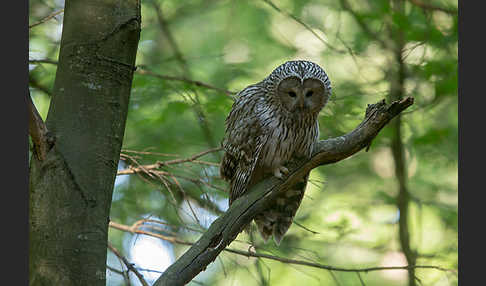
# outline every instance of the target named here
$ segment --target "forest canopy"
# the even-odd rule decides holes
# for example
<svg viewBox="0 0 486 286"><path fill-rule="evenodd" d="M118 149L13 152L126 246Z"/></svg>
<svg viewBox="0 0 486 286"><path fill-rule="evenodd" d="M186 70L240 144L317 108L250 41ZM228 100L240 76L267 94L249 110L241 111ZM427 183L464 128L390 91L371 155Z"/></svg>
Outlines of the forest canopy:
<svg viewBox="0 0 486 286"><path fill-rule="evenodd" d="M215 260L187 285L457 285L458 253L458 119L457 66L458 32L457 1L383 0L351 1L306 0L198 1L148 0L141 2L141 27L125 130L111 205L107 254L106 285L142 285L142 279L150 285L205 232L212 222L228 208L228 184L219 177L219 164L223 154L220 144L224 134L226 118L238 91L265 78L274 68L288 60L300 59L313 61L324 68L332 83L332 98L319 115L320 139L338 137L354 129L363 119L367 105L384 100L388 103L408 97L414 97L414 104L381 130L367 152L362 151L338 163L318 167L312 170L304 198L293 223L279 247L272 240L265 244L259 236L243 232ZM29 1L29 90L34 103L42 118L46 119L53 94L63 26L64 1L53 0ZM409 265L434 266L426 268L350 271L357 269ZM120 257L125 257L134 267L130 271Z"/></svg>

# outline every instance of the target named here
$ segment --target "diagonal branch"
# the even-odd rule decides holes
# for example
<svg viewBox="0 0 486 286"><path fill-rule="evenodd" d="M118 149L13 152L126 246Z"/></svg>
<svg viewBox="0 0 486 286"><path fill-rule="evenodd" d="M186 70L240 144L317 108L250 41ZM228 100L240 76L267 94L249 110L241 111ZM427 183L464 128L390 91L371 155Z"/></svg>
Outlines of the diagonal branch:
<svg viewBox="0 0 486 286"><path fill-rule="evenodd" d="M29 29L41 24L47 21L64 12L64 9L61 9L49 15L42 19L37 22L33 23L34 24L29 25Z"/></svg>
<svg viewBox="0 0 486 286"><path fill-rule="evenodd" d="M334 163L351 156L369 145L383 127L394 117L413 104L413 98L409 97L400 101L396 101L387 106L384 100L368 106L364 120L359 126L349 133L339 137L321 141L317 144L310 159L303 159L289 164L289 174L281 180L274 177L268 178L251 188L247 194L237 199L227 211L212 223L210 227L194 245L190 248L173 264L163 274L155 283L156 286L167 285L183 285L187 283L208 266L236 237L252 220L256 215L262 211L281 193L288 189L314 168L323 165Z"/></svg>
<svg viewBox="0 0 486 286"><path fill-rule="evenodd" d="M169 28L168 29L168 24L162 13L161 7L160 6L156 1L152 1L151 3L155 10L157 15L157 19L159 23L160 28L167 38L168 42L172 49L174 53L174 55L177 61L181 67L185 76L190 76L190 71L188 67L187 63L182 54Z"/></svg>
<svg viewBox="0 0 486 286"><path fill-rule="evenodd" d="M121 259L128 269L134 273L137 277L143 286L148 286L148 284L143 277L143 276L133 265L133 264L128 261L124 256L120 254L120 252L109 243L108 244L108 248L120 259Z"/></svg>
<svg viewBox="0 0 486 286"><path fill-rule="evenodd" d="M347 52L343 50L340 50L332 45L315 32L312 28L300 19L294 15L290 13L284 11L277 6L272 2L269 0L262 0L269 5L278 12L293 19L295 21L301 25L310 32L320 41L325 45L334 51L342 54Z"/></svg>
<svg viewBox="0 0 486 286"><path fill-rule="evenodd" d="M351 6L347 0L340 0L341 7L346 11L349 12L354 19L363 31L369 36L376 41L384 48L389 48L391 44L387 40L382 38L380 34L375 32L369 27L368 23L364 20L362 16L358 14L355 10L353 10Z"/></svg>
<svg viewBox="0 0 486 286"><path fill-rule="evenodd" d="M180 81L183 82L200 87L207 88L205 89L210 89L223 93L229 97L229 98L233 98L233 97L237 92L230 91L225 89L214 86L210 84L195 80L192 80L186 77L173 76L167 75L163 75L153 72L142 66L137 66L137 70L136 72L137 74L146 75L158 78L164 80Z"/></svg>

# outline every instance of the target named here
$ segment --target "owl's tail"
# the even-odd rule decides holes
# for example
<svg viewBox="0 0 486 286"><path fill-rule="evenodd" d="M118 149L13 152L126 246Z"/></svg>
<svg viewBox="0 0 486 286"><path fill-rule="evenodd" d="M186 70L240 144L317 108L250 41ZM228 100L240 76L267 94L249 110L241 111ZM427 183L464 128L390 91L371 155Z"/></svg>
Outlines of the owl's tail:
<svg viewBox="0 0 486 286"><path fill-rule="evenodd" d="M291 225L296 212L300 205L305 191L309 174L307 174L298 182L292 187L278 196L273 204L266 210L256 216L254 220L257 226L258 230L266 243L271 235L278 246L279 245L283 237Z"/></svg>

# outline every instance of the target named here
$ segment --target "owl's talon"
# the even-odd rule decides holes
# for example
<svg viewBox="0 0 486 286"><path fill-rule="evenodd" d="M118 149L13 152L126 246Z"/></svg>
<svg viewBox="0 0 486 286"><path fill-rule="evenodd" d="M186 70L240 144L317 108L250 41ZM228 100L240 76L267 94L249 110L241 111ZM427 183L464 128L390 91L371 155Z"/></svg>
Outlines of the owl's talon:
<svg viewBox="0 0 486 286"><path fill-rule="evenodd" d="M288 174L289 172L289 171L286 167L282 166L278 166L280 167L275 168L273 172L274 176L280 179L284 178L283 177L282 173L284 174Z"/></svg>
<svg viewBox="0 0 486 286"><path fill-rule="evenodd" d="M289 172L289 171L286 167L282 166L281 165L280 170L281 172L285 174L288 174Z"/></svg>

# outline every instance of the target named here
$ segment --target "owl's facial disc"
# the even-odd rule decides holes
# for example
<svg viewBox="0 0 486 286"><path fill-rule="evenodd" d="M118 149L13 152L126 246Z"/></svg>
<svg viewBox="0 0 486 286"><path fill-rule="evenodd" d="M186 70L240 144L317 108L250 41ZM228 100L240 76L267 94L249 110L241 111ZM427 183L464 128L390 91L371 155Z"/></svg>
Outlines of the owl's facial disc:
<svg viewBox="0 0 486 286"><path fill-rule="evenodd" d="M314 113L318 112L323 108L327 101L328 96L325 88L322 82L316 79L307 79L303 81L296 77L290 77L281 81L277 89L277 93L284 108L289 112L302 113Z"/></svg>

